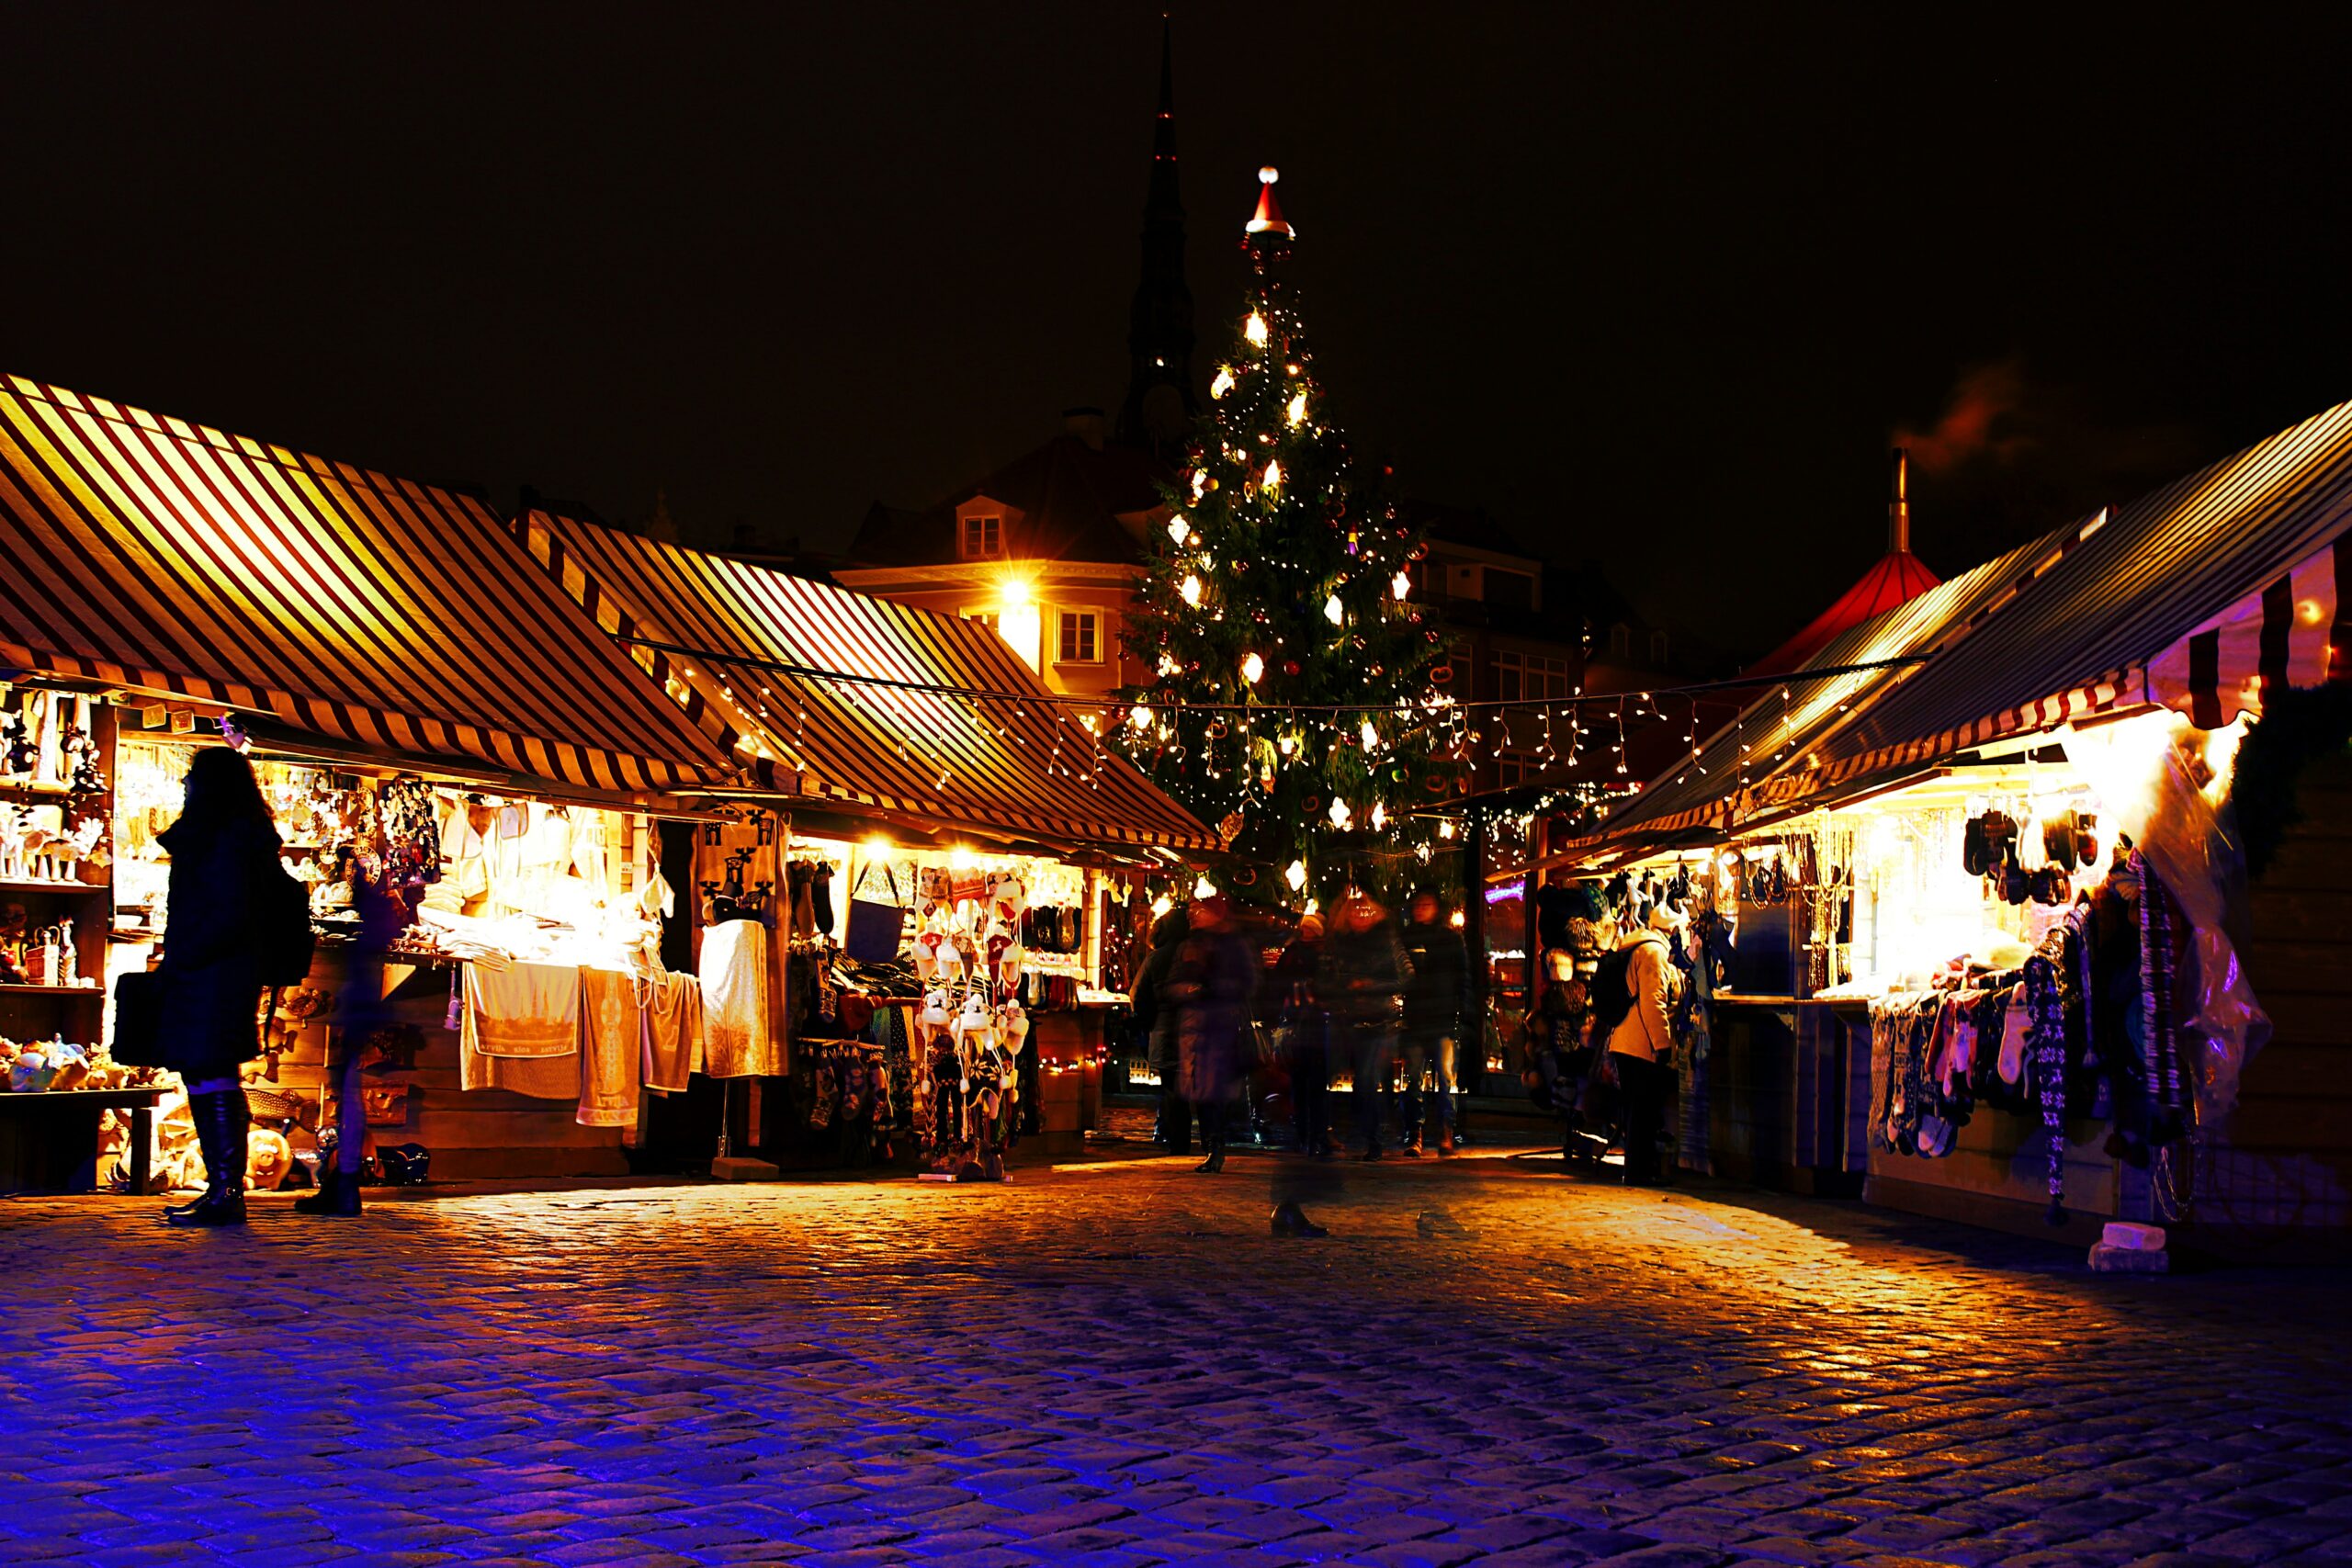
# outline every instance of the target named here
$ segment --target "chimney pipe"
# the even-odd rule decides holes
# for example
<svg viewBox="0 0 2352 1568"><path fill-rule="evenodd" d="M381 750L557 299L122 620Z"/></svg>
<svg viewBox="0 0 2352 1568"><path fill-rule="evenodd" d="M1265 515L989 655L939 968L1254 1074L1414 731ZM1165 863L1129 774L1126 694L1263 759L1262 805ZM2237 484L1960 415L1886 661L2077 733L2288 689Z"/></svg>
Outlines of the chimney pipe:
<svg viewBox="0 0 2352 1568"><path fill-rule="evenodd" d="M1890 553L1904 554L1910 551L1910 523L1907 501L1907 447L1898 446L1894 449L1892 467L1892 492L1888 509Z"/></svg>

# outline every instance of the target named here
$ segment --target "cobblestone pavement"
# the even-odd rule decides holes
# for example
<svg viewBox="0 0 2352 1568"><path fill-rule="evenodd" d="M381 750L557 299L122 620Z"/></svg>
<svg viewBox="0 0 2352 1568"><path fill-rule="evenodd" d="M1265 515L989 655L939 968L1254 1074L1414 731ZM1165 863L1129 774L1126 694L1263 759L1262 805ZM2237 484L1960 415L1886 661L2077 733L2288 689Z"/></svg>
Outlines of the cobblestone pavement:
<svg viewBox="0 0 2352 1568"><path fill-rule="evenodd" d="M1351 1172L1324 1242L1269 1239L1266 1159L1239 1159L1218 1179L1166 1158L1025 1173L1003 1189L885 1184L628 1187L387 1201L357 1224L303 1220L271 1203L245 1233L169 1233L143 1202L101 1198L0 1203L0 1560L88 1563L623 1563L1289 1564L2015 1564L2352 1562L2352 1376L2345 1370L2345 1276L2241 1271L2165 1279L2097 1277L2056 1249L1795 1201L1629 1193L1499 1158Z"/></svg>

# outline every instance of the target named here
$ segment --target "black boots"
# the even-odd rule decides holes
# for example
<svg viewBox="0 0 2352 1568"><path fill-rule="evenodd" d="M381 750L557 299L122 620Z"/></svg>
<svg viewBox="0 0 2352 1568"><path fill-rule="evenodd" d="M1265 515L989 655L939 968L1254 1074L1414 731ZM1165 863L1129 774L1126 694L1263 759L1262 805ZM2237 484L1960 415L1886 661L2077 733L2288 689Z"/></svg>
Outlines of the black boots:
<svg viewBox="0 0 2352 1568"><path fill-rule="evenodd" d="M1277 1237L1298 1238L1318 1238L1328 1236L1329 1230L1309 1221L1297 1203L1286 1201L1273 1210L1271 1218L1272 1235Z"/></svg>
<svg viewBox="0 0 2352 1568"><path fill-rule="evenodd" d="M166 1223L181 1226L214 1226L240 1224L247 1220L244 1190L249 1118L244 1092L239 1088L229 1090L191 1095L191 1111L207 1169L207 1190L194 1203L166 1210Z"/></svg>
<svg viewBox="0 0 2352 1568"><path fill-rule="evenodd" d="M1196 1173L1217 1174L1224 1170L1225 1152L1223 1144L1211 1144L1208 1158L1196 1168Z"/></svg>
<svg viewBox="0 0 2352 1568"><path fill-rule="evenodd" d="M293 1202L293 1210L303 1214L345 1217L357 1216L363 1210L358 1177L356 1173L346 1174L340 1169L339 1160L331 1155L321 1166L318 1190Z"/></svg>

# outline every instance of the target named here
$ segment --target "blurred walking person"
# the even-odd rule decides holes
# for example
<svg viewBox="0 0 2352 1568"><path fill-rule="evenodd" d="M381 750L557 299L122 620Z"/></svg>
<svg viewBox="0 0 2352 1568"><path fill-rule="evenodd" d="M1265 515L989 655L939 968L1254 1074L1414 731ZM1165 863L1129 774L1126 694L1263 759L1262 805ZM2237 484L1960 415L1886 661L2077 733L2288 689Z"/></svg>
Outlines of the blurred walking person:
<svg viewBox="0 0 2352 1568"><path fill-rule="evenodd" d="M1464 940L1447 920L1438 895L1426 889L1415 893L1408 904L1408 920L1399 940L1411 968L1403 1000L1402 1155L1418 1158L1422 1149L1426 1119L1422 1098L1423 1077L1432 1079L1442 1156L1453 1154L1458 1068L1465 1020L1470 1017L1468 965Z"/></svg>
<svg viewBox="0 0 2352 1568"><path fill-rule="evenodd" d="M1187 915L1182 909L1171 909L1159 917L1151 931L1151 950L1140 968L1130 998L1134 1027L1146 1042L1147 1062L1159 1086L1159 1110L1155 1138L1172 1154L1182 1155L1190 1152L1192 1117L1178 1083L1177 1010L1165 993L1179 949L1191 926Z"/></svg>
<svg viewBox="0 0 2352 1568"><path fill-rule="evenodd" d="M1245 1088L1244 1053L1259 977L1257 955L1235 927L1229 904L1221 895L1194 899L1188 911L1192 930L1178 948L1168 983L1162 989L1162 1006L1173 1002L1178 1049L1178 1075L1183 1099L1198 1116L1208 1157L1196 1169L1212 1175L1223 1170L1227 1141L1239 1109L1233 1104Z"/></svg>
<svg viewBox="0 0 2352 1568"><path fill-rule="evenodd" d="M1668 938L1680 930L1681 920L1661 904L1651 912L1647 923L1621 936L1614 962L1604 962L1596 973L1595 1027L1608 1026L1606 1044L1620 1087L1625 1180L1628 1185L1657 1185L1661 1179L1660 1145L1664 1129L1664 1106L1672 1086L1672 966L1668 953Z"/></svg>
<svg viewBox="0 0 2352 1568"><path fill-rule="evenodd" d="M1330 1156L1329 1021L1317 992L1320 957L1327 931L1321 916L1309 913L1300 922L1295 937L1284 951L1274 970L1273 981L1279 991L1280 1021L1283 1031L1285 1066L1290 1077L1295 1145L1301 1154L1323 1158Z"/></svg>
<svg viewBox="0 0 2352 1568"><path fill-rule="evenodd" d="M258 903L267 876L279 876L279 838L249 762L233 749L213 746L198 751L187 773L180 818L156 836L169 857L164 957L160 968L164 1023L159 1064L177 1073L185 1082L207 1176L207 1189L194 1202L166 1209L167 1222L186 1227L243 1224L249 1113L239 1074L242 1064L260 1055L258 1014L264 987Z"/></svg>
<svg viewBox="0 0 2352 1568"><path fill-rule="evenodd" d="M1388 912L1360 890L1342 900L1321 956L1317 991L1330 1018L1332 1040L1351 1065L1362 1159L1382 1159L1381 1129L1395 1066L1401 999L1408 976L1408 966Z"/></svg>
<svg viewBox="0 0 2352 1568"><path fill-rule="evenodd" d="M337 1111L334 1148L320 1165L318 1191L294 1201L293 1209L304 1214L354 1218L363 1211L360 1189L367 1133L362 1088L371 1042L395 1021L387 994L386 956L398 936L411 923L412 912L383 866L366 863L355 851L348 868L353 910L359 918L357 940L350 952L349 969L330 1017L327 1080L335 1089Z"/></svg>

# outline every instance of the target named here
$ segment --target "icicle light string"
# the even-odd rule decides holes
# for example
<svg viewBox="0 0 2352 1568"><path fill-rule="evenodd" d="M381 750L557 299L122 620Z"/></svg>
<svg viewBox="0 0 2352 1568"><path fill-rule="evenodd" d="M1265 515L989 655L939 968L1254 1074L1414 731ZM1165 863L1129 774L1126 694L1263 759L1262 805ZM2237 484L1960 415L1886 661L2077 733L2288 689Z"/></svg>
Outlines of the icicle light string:
<svg viewBox="0 0 2352 1568"><path fill-rule="evenodd" d="M614 640L682 658L756 667L788 677L869 686L919 694L975 700L1019 701L1059 707L1085 708L1103 713L1141 705L1159 713L1232 713L1257 716L1298 715L1393 716L1396 699L1344 704L1297 704L1261 702L1211 704L1180 702L1164 705L1147 697L1117 698L1043 693L1012 693L994 689L865 674L741 654L720 654L652 639L621 637ZM1932 655L1910 655L1784 674L1735 677L1638 693L1646 704L1668 695L1695 695L1911 667L1927 662ZM1510 699L1443 700L1437 711L1537 709L1565 702L1556 696ZM1564 703L1570 708L1623 704L1624 694L1579 694Z"/></svg>

